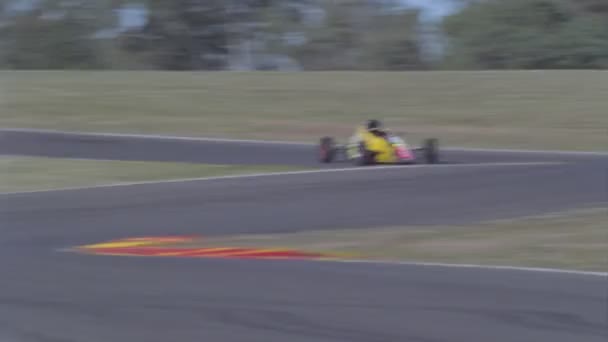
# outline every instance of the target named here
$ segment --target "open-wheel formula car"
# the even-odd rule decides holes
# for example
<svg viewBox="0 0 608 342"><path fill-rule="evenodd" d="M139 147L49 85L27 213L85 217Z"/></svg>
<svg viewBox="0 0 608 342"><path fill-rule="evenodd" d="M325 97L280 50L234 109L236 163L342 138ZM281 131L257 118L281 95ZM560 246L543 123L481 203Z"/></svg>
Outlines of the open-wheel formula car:
<svg viewBox="0 0 608 342"><path fill-rule="evenodd" d="M439 162L439 151L437 139L433 138L425 139L421 147L412 147L407 143L405 139L395 134L387 132L380 136L372 134L363 130L361 130L349 139L348 143L341 145L337 144L334 138L327 136L320 139L319 152L319 161L323 163L341 162L352 162L358 165L399 164L434 164Z"/></svg>

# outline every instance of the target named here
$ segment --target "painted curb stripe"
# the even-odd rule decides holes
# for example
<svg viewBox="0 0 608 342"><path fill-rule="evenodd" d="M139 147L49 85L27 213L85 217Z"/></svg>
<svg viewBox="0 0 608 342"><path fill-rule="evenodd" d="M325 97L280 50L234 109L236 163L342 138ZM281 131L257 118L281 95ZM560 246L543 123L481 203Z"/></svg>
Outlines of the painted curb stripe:
<svg viewBox="0 0 608 342"><path fill-rule="evenodd" d="M275 248L270 249L231 247L185 248L175 247L163 247L153 246L163 240L169 243L174 243L178 241L192 241L201 238L197 236L189 237L135 238L120 239L98 244L87 245L74 248L62 249L62 251L99 255L143 257L167 257L233 259L254 259L275 260L296 259L312 261L321 261L345 263L424 267L461 268L493 270L543 273L566 274L582 276L598 276L608 278L608 272L561 269L549 268L493 265L444 263L367 259L360 259L355 255L349 253L327 254ZM129 244L120 245L127 242L147 242L152 245L125 247ZM101 248L97 246L116 246Z"/></svg>
<svg viewBox="0 0 608 342"><path fill-rule="evenodd" d="M105 247L101 248L91 247L84 247L77 249L90 254L105 255L140 256L186 257L232 258L325 258L330 256L318 253L311 253L292 250L280 249L264 249L242 248L229 247L211 248L175 248L153 247Z"/></svg>

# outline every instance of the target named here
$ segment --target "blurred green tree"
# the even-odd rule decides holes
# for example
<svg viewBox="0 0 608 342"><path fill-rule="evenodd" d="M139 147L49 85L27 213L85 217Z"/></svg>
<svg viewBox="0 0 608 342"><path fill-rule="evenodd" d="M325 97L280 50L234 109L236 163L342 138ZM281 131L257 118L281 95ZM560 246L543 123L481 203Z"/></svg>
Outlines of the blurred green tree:
<svg viewBox="0 0 608 342"><path fill-rule="evenodd" d="M148 22L141 28L131 30L120 35L121 46L154 67L173 70L195 70L199 69L214 70L227 68L235 48L244 40L250 37L264 23L260 22L260 11L276 6L281 1L273 0L175 0L171 1L157 0L148 0L144 2L148 12Z"/></svg>
<svg viewBox="0 0 608 342"><path fill-rule="evenodd" d="M315 70L357 70L372 69L395 70L420 69L423 65L420 48L416 38L417 12L399 9L396 1L340 0L324 2L324 9L325 14L322 23L306 30L307 43L292 49L291 53L306 69Z"/></svg>
<svg viewBox="0 0 608 342"><path fill-rule="evenodd" d="M8 11L9 0L0 3L2 10L1 14L0 39L2 50L0 56L1 64L5 67L19 69L55 69L78 68L103 68L103 61L98 43L95 39L95 35L101 28L106 27L115 21L115 16L110 9L119 2L110 0L88 1L76 1L44 0L18 11Z"/></svg>
<svg viewBox="0 0 608 342"><path fill-rule="evenodd" d="M579 1L575 1L586 10L592 13L597 14L608 16L608 1L604 0L577 0Z"/></svg>
<svg viewBox="0 0 608 342"><path fill-rule="evenodd" d="M594 15L576 6L581 4L563 0L509 0L495 1L489 0L471 4L461 12L447 18L444 22L444 28L449 38L449 44L445 61L446 66L454 68L495 69L554 69L577 68L603 68L608 66L608 25L600 16ZM594 8L592 2L588 1L589 8Z"/></svg>

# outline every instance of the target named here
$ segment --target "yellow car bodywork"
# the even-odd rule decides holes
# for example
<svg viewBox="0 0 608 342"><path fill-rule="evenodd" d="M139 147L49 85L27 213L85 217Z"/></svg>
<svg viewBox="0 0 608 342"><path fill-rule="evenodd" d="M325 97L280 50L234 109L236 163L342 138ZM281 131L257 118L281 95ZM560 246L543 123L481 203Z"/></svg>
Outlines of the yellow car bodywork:
<svg viewBox="0 0 608 342"><path fill-rule="evenodd" d="M375 162L380 163L394 163L399 160L395 154L394 148L390 142L386 138L375 135L363 127L359 127L351 139L349 151L352 157L355 154L359 154L358 148L358 142L363 142L367 150L375 153Z"/></svg>

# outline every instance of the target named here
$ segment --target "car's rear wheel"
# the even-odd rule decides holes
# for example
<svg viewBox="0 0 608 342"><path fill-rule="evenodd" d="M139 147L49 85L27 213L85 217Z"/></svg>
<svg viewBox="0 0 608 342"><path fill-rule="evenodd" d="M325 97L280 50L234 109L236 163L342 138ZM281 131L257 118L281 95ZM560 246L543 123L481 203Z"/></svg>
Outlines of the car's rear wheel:
<svg viewBox="0 0 608 342"><path fill-rule="evenodd" d="M333 138L329 137L324 137L320 139L319 154L319 158L320 162L325 163L331 163L334 159L336 151L335 146L335 142Z"/></svg>

